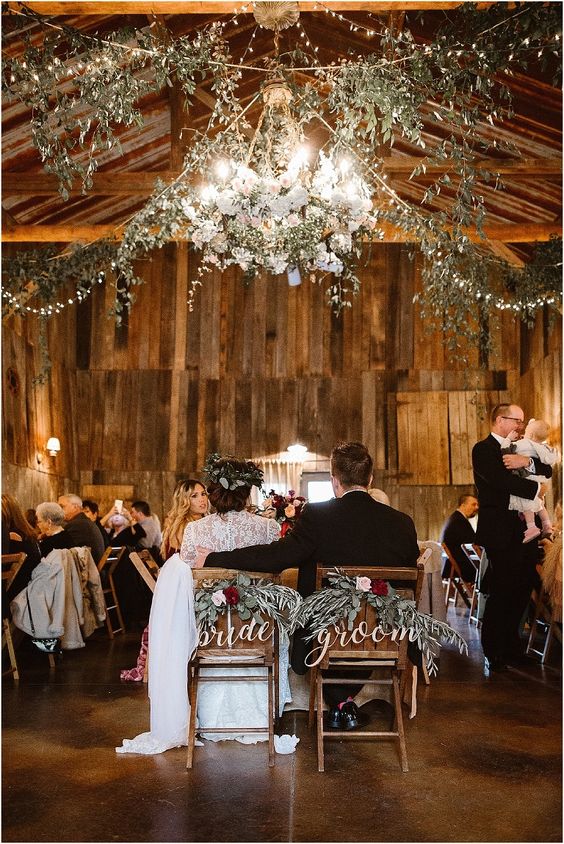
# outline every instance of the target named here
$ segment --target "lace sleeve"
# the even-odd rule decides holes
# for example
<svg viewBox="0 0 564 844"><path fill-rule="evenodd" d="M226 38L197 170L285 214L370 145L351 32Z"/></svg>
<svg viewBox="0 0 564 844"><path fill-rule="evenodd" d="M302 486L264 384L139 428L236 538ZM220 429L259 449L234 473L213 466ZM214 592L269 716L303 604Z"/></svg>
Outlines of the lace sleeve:
<svg viewBox="0 0 564 844"><path fill-rule="evenodd" d="M185 527L180 553L180 557L182 561L193 567L196 555L196 546L197 542L194 533L194 523L190 523Z"/></svg>
<svg viewBox="0 0 564 844"><path fill-rule="evenodd" d="M267 537L266 542L270 543L277 541L280 537L280 527L278 523L273 519L268 519L267 521L268 525L267 530Z"/></svg>

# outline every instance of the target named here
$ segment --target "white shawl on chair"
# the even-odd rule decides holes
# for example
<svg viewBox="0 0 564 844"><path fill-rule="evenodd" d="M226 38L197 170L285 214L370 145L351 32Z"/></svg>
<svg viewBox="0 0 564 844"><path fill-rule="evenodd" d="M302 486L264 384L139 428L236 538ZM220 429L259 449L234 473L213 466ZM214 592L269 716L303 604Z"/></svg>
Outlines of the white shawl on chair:
<svg viewBox="0 0 564 844"><path fill-rule="evenodd" d="M151 608L149 623L149 674L148 689L150 701L150 732L142 733L131 740L124 739L122 746L116 748L117 753L158 754L173 747L186 746L189 709L187 686L188 663L197 644L198 637L195 619L192 570L176 553L164 564L157 580Z"/></svg>

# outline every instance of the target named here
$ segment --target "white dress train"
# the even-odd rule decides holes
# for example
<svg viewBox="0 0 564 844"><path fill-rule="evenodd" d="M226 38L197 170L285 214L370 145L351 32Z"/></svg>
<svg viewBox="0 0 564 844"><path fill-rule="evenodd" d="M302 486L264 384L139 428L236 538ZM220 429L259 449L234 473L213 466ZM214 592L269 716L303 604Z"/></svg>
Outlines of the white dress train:
<svg viewBox="0 0 564 844"><path fill-rule="evenodd" d="M117 753L159 754L171 748L186 745L189 710L187 687L187 672L188 664L197 643L197 631L194 612L193 581L191 568L183 562L178 554L174 554L163 566L158 577L152 603L149 624L149 675L148 690L150 701L150 731L142 733L130 740L124 738L122 746L116 748Z"/></svg>

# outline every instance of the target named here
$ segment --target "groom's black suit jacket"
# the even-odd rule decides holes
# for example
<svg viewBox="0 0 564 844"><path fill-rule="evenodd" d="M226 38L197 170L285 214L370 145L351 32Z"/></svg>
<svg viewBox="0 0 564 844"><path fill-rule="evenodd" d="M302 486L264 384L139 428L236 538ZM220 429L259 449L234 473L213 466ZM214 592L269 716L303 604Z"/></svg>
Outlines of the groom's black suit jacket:
<svg viewBox="0 0 564 844"><path fill-rule="evenodd" d="M277 542L229 551L209 553L205 566L268 572L279 572L288 568L299 567L298 590L305 598L315 590L316 565L386 566L390 567L415 566L419 555L415 527L409 516L374 500L364 491L351 491L340 498L325 502L306 505L293 530Z"/></svg>

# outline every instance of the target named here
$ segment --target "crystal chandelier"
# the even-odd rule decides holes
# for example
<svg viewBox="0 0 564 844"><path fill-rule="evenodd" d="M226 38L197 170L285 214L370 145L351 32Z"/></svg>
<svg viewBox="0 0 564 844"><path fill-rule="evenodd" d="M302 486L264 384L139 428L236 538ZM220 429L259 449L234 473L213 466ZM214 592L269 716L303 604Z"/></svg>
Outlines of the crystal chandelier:
<svg viewBox="0 0 564 844"><path fill-rule="evenodd" d="M353 166L354 155L338 145L315 151L307 144L302 125L292 107L293 93L277 57L262 90L263 105L250 141L237 132L236 144L231 137L226 145L227 154L222 153L220 140L213 161L203 170L201 183L194 185L185 182L180 201L183 218L179 226L201 254L200 277L207 271L238 265L248 281L262 271L286 276L291 286L300 284L304 273L314 281L330 273L329 297L336 310L349 303L346 294L359 286L353 267L361 252L363 239L374 239L378 225L378 211L374 208L371 188ZM276 57L278 53L278 32L280 27L275 28ZM267 4L271 6L290 6L296 4Z"/></svg>

